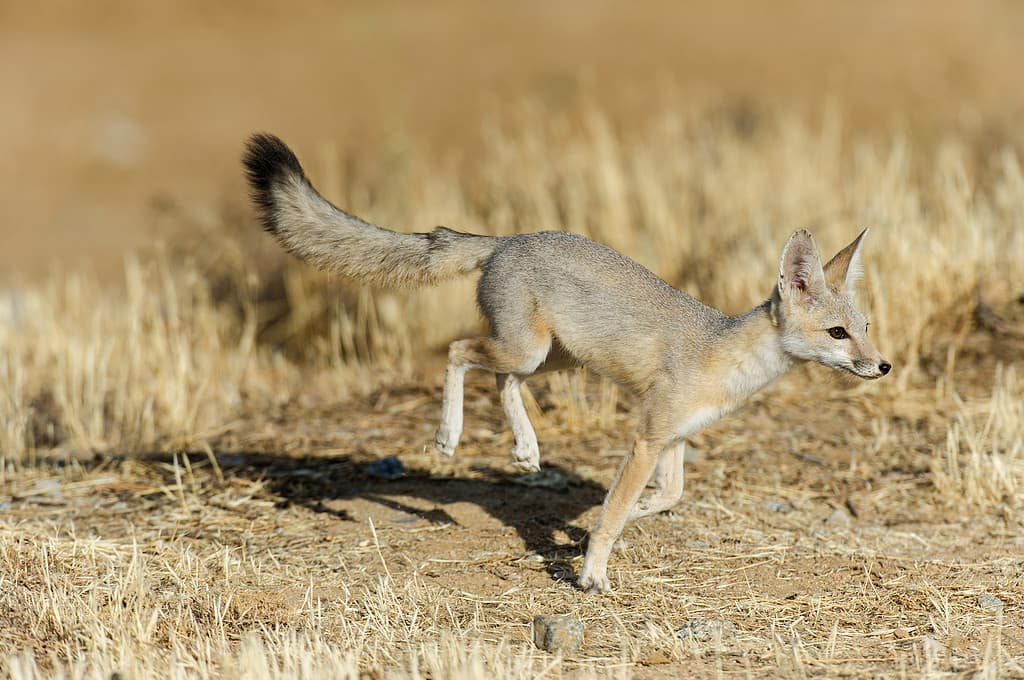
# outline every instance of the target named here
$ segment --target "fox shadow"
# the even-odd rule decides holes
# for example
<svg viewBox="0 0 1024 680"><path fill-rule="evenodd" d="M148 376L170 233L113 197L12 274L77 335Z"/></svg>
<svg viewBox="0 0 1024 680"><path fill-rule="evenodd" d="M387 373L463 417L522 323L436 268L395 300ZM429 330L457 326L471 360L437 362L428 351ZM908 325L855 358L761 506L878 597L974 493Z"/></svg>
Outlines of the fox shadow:
<svg viewBox="0 0 1024 680"><path fill-rule="evenodd" d="M370 457L345 455L300 457L283 453L243 452L219 453L215 451L214 456L225 477L262 481L267 491L275 497L278 509L297 506L339 522L356 522L345 502L362 500L399 513L398 518L383 518L385 522L407 523L423 520L437 526L460 524L444 507L456 503L472 503L504 525L513 529L523 542L527 553L543 556L547 571L554 581L572 581L574 572L572 560L582 553L588 529L572 522L584 512L601 503L606 491L602 486L580 478L571 471L556 464L545 464L539 477L512 473L486 465L473 467L473 477L441 476L411 466L402 476L391 480L375 478L366 472ZM144 457L150 461L171 462L172 455L153 454ZM571 540L570 544L556 542L557 531L564 531ZM206 452L186 453L192 461L208 458ZM543 485L544 480L556 481L556 489Z"/></svg>

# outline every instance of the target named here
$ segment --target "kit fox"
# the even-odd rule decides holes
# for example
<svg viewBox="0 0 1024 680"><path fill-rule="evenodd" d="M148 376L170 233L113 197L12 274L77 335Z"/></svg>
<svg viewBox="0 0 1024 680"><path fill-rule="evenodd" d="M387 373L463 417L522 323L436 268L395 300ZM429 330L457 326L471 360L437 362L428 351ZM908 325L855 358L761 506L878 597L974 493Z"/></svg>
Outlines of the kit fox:
<svg viewBox="0 0 1024 680"><path fill-rule="evenodd" d="M538 443L520 394L520 381L539 372L581 365L618 382L640 397L640 426L631 450L620 466L592 531L578 583L587 592L610 591L607 563L612 546L627 521L669 509L682 497L684 439L733 410L745 399L800 362L813 361L867 379L878 379L892 369L867 338L867 323L854 304L854 285L861 275L860 252L865 231L823 266L812 236L803 229L792 234L781 253L778 278L768 299L743 315L731 317L679 291L620 253L576 234L554 231L495 237L461 233L440 226L428 233L400 233L377 227L339 209L321 197L307 179L295 154L276 136L258 134L249 140L244 163L262 223L287 251L317 267L380 286L423 286L480 269L476 300L490 327L490 335L451 343L435 445L444 455L453 456L463 428L463 377L470 367L495 372L501 401L515 438L514 461L525 470L539 469ZM641 495L653 475L655 488L643 499Z"/></svg>

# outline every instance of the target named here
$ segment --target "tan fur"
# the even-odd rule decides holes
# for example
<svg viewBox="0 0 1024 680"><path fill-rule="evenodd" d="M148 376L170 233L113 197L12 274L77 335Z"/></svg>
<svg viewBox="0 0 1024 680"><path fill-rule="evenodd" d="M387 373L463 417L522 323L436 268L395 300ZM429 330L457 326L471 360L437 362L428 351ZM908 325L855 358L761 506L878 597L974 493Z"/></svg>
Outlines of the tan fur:
<svg viewBox="0 0 1024 680"><path fill-rule="evenodd" d="M465 371L475 367L494 372L502 404L515 438L514 463L527 471L539 468L539 448L519 391L524 378L542 372L579 364L613 379L640 397L640 428L630 454L624 458L593 530L578 584L587 591L608 591L607 560L625 521L671 508L682 496L685 438L737 408L745 399L802 361L813 361L868 379L881 377L891 368L867 339L867 322L854 305L853 290L860 273L860 249L865 231L823 267L813 237L804 230L794 232L781 253L778 279L768 300L743 315L732 318L675 289L633 261L608 248L577 235L561 232L542 232L497 238L473 236L439 228L430 234L399 234L364 222L327 203L307 181L295 156L278 138L254 136L245 159L250 181L264 224L289 251L315 265L382 285L423 285L480 268L477 300L490 326L490 335L451 343L436 448L446 455L454 455L463 429L463 387ZM657 486L645 499L639 498L654 473Z"/></svg>
<svg viewBox="0 0 1024 680"><path fill-rule="evenodd" d="M270 135L255 135L251 138L244 162L263 224L287 251L314 266L371 284L390 287L433 285L456 276L467 274L479 268L493 252L498 242L496 238L462 233L439 227L428 233L405 234L377 227L339 209L324 200L309 182L293 152L279 139Z"/></svg>

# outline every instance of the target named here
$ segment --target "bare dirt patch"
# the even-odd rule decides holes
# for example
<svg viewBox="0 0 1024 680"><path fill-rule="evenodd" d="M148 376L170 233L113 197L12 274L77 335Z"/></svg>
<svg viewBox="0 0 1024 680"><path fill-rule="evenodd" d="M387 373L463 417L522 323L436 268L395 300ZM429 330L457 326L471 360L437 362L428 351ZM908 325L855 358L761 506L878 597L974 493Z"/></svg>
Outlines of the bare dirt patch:
<svg viewBox="0 0 1024 680"><path fill-rule="evenodd" d="M81 624L114 609L131 616L172 608L177 617L153 616L147 639L158 648L193 625L219 626L229 640L255 629L316 627L325 638L358 648L367 667L403 661L400 649L448 636L530 649L531 619L538 614L572 614L586 624L585 646L563 669L618 668L631 677L733 674L857 676L999 668L1012 675L1024 650L1020 514L986 514L948 504L931 480L931 459L946 437L944 403L930 413L887 412L855 388L819 387L799 374L784 395L768 395L700 439L700 459L688 465L686 498L675 511L637 522L626 531L609 565L616 593L605 597L586 596L574 587L585 537L629 435L631 413L620 409L612 426L579 434L558 425L559 409L548 405L539 423L547 487L510 471L510 434L503 432L489 381L471 380L467 397L467 442L450 462L423 448L432 438L440 385L409 382L362 398L312 409L291 405L243 419L201 451L117 457L37 469L4 485L5 646L46 648L76 635L73 623L33 601L44 585L89 603ZM733 624L726 639L680 640L673 633L694 618L723 620ZM391 482L371 478L364 466L385 455L399 455L407 474ZM109 577L143 568L130 599L115 602ZM998 596L1004 607L995 613L978 605L981 594ZM98 554L110 563L108 577L94 569ZM543 405L549 393L542 385L535 393ZM875 423L889 423L883 436Z"/></svg>

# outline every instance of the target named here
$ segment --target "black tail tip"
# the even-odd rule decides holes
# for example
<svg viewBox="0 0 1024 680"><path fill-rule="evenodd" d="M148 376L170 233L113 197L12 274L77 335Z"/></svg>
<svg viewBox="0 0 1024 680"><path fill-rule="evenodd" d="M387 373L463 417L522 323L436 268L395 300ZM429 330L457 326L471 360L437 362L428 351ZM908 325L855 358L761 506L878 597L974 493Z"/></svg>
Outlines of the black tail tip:
<svg viewBox="0 0 1024 680"><path fill-rule="evenodd" d="M290 175L304 179L304 172L298 159L289 147L277 136L265 133L256 133L249 138L243 158L243 162L253 201L257 206L261 220L265 229L271 232L276 232L276 221L274 215L274 202L272 191L274 184Z"/></svg>

